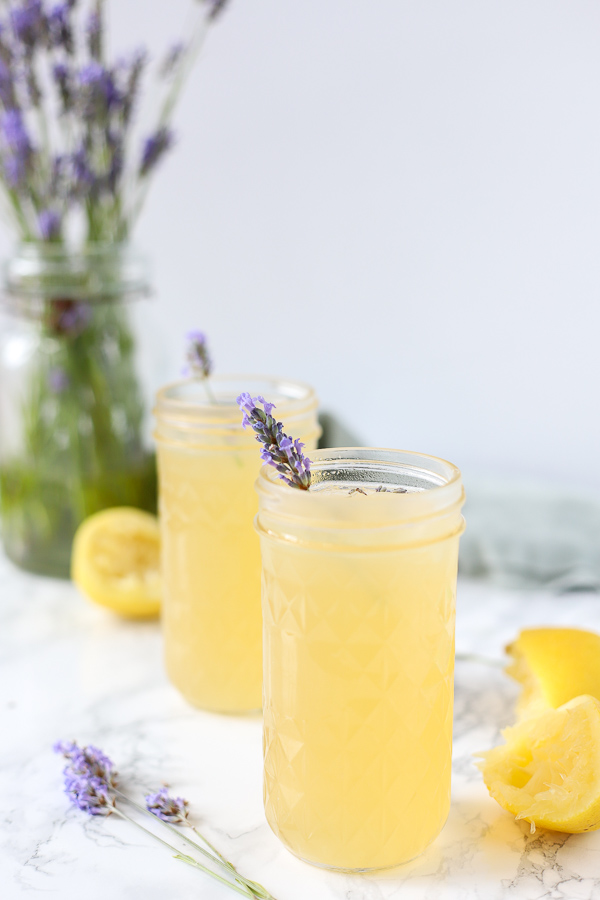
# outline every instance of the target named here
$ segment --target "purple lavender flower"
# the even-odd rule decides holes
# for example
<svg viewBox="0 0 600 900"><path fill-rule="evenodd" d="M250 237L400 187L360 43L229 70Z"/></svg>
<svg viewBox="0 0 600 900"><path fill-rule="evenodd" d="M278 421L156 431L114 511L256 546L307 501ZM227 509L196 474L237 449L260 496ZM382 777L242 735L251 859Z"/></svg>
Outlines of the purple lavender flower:
<svg viewBox="0 0 600 900"><path fill-rule="evenodd" d="M74 50L73 33L70 16L71 9L71 5L68 1L57 4L52 8L47 16L47 20L49 35L49 41L50 45L56 48L63 48L70 56Z"/></svg>
<svg viewBox="0 0 600 900"><path fill-rule="evenodd" d="M116 806L115 795L124 796L116 787L115 773L111 762L100 749L90 746L80 748L76 742L58 742L52 748L68 760L63 772L65 792L73 805L78 809L92 816L117 814L142 828L147 834L147 829L124 814ZM163 827L173 831L172 825L188 825L213 852L206 850L194 841L188 840L197 850L226 872L234 881L230 881L200 864L194 859L177 851L176 847L162 839L159 839L177 854L176 858L200 867L207 874L229 885L239 893L268 900L275 900L261 885L242 876L188 821L188 802L183 798L169 796L168 789L164 787L154 794L149 794L145 796L147 814L154 816L164 823Z"/></svg>
<svg viewBox="0 0 600 900"><path fill-rule="evenodd" d="M21 112L15 108L4 112L0 121L0 129L7 152L4 161L4 167L6 178L10 187L14 189L19 188L24 182L30 167L33 150L29 137L27 133Z"/></svg>
<svg viewBox="0 0 600 900"><path fill-rule="evenodd" d="M145 796L146 809L160 819L171 824L181 824L187 822L188 810L188 801L180 797L171 797L168 792L168 788L164 787L154 794L149 794Z"/></svg>
<svg viewBox="0 0 600 900"><path fill-rule="evenodd" d="M79 749L77 743L73 741L62 741L59 740L53 745L52 750L56 753L62 755L66 757L70 757Z"/></svg>
<svg viewBox="0 0 600 900"><path fill-rule="evenodd" d="M93 196L97 193L97 179L92 169L90 164L86 147L82 144L69 158L69 162L72 175L71 190L72 197Z"/></svg>
<svg viewBox="0 0 600 900"><path fill-rule="evenodd" d="M77 212L91 240L119 240L129 233L145 199L148 180L174 143L170 120L191 60L188 49L196 46L208 25L223 10L226 0L196 0L203 4L192 35L184 35L184 41L172 46L163 64L163 76L174 75L163 102L158 123L145 132L140 147L133 146L133 160L128 159L131 126L146 65L146 51L137 52L125 63L104 60L105 26L102 0L6 0L0 23L0 173L15 208L17 226L25 237L53 235L58 225L45 213L36 221L42 207L60 210L63 232ZM58 179L54 170L54 151L69 159ZM131 198L123 196L125 171L131 171ZM29 108L34 106L36 126L35 133L28 123ZM38 144L36 134L52 136L52 151L45 140Z"/></svg>
<svg viewBox="0 0 600 900"><path fill-rule="evenodd" d="M107 815L114 811L114 804L112 796L108 787L101 779L87 776L71 777L65 775L65 792L73 805L78 809L91 815Z"/></svg>
<svg viewBox="0 0 600 900"><path fill-rule="evenodd" d="M53 747L54 751L68 759L68 763L65 769L65 776L68 772L69 777L91 777L101 780L110 788L116 786L116 772L113 764L109 757L100 749L90 744L82 748L75 742L69 742L57 741Z"/></svg>
<svg viewBox="0 0 600 900"><path fill-rule="evenodd" d="M186 339L188 343L186 354L187 365L184 370L184 374L204 378L209 378L212 368L212 362L208 352L208 348L206 335L202 332L198 330L191 330L186 335Z"/></svg>
<svg viewBox="0 0 600 900"><path fill-rule="evenodd" d="M304 444L298 440L294 440L283 432L283 426L281 422L276 421L272 415L274 404L266 402L263 397L252 398L246 391L237 398L238 405L243 414L242 424L245 429L249 424L256 433L256 440L264 445L260 451L261 458L267 464L272 466L280 473L279 477L292 487L308 490L311 484L310 461L303 453ZM263 409L258 408L258 403L262 403Z"/></svg>
<svg viewBox="0 0 600 900"><path fill-rule="evenodd" d="M209 7L208 16L209 19L212 20L216 19L223 11L227 4L228 0L204 0L205 4Z"/></svg>
<svg viewBox="0 0 600 900"><path fill-rule="evenodd" d="M38 44L43 40L45 33L45 18L43 14L41 0L25 0L21 5L13 7L10 11L10 19L15 36L30 54Z"/></svg>
<svg viewBox="0 0 600 900"><path fill-rule="evenodd" d="M107 73L107 71L103 65L97 61L92 61L84 66L80 71L79 76L80 83L84 86L93 85L99 85L103 88Z"/></svg>
<svg viewBox="0 0 600 900"><path fill-rule="evenodd" d="M38 226L41 238L46 241L50 241L60 236L61 226L61 217L56 211L49 209L43 209L38 216Z"/></svg>
<svg viewBox="0 0 600 900"><path fill-rule="evenodd" d="M144 177L152 171L165 153L170 149L173 144L173 135L172 131L165 127L160 127L154 134L147 138L144 144L139 172L140 176Z"/></svg>
<svg viewBox="0 0 600 900"><path fill-rule="evenodd" d="M2 116L0 126L4 140L9 151L22 157L28 157L32 151L32 146L28 135L25 126L21 112L17 109L8 109Z"/></svg>
<svg viewBox="0 0 600 900"><path fill-rule="evenodd" d="M110 71L97 61L92 61L82 68L79 73L81 108L82 113L85 119L98 121L105 117L111 109L118 105L120 101L120 96Z"/></svg>
<svg viewBox="0 0 600 900"><path fill-rule="evenodd" d="M22 159L14 156L11 156L4 160L3 166L5 177L9 187L16 190L24 184L27 171Z"/></svg>
<svg viewBox="0 0 600 900"><path fill-rule="evenodd" d="M65 792L75 807L91 815L109 815L114 809L114 801L112 792L116 784L116 774L111 760L99 749L91 745L81 748L74 742L59 742L53 746L54 751L64 756L68 761L63 771Z"/></svg>

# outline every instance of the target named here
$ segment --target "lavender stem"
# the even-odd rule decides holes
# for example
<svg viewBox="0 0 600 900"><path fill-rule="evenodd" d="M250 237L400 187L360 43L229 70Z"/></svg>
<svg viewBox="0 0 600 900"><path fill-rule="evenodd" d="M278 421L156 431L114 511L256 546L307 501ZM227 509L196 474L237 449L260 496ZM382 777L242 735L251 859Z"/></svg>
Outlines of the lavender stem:
<svg viewBox="0 0 600 900"><path fill-rule="evenodd" d="M226 860L214 846L210 843L206 837L199 832L195 826L190 825L191 828L200 839L212 850L225 866L235 873L237 879L239 879L264 900L276 900L263 886L258 883L245 878L239 874L233 865Z"/></svg>
<svg viewBox="0 0 600 900"><path fill-rule="evenodd" d="M178 95L194 64L203 46L210 27L210 21L205 12L200 12L199 21L193 30L195 31L183 61L163 102L158 121L159 126L166 126L171 119Z"/></svg>
<svg viewBox="0 0 600 900"><path fill-rule="evenodd" d="M158 119L158 128L166 128L171 119L179 94L202 48L210 27L210 21L205 13L200 13L199 22L195 27L195 32L181 65L162 104ZM136 223L144 205L149 186L150 179L143 178L133 205L130 223L130 229Z"/></svg>
<svg viewBox="0 0 600 900"><path fill-rule="evenodd" d="M204 381L206 390L209 400L213 404L217 405L217 400L215 395L210 384L209 378L205 378Z"/></svg>
<svg viewBox="0 0 600 900"><path fill-rule="evenodd" d="M176 836L191 846L208 859L224 868L231 873L251 890L265 900L275 900L265 888L239 874L235 868L208 840L195 826L188 824L191 829L209 848L216 855L213 856L184 833L179 831L173 826L133 800L117 788L113 788L114 792L139 811L159 822Z"/></svg>
<svg viewBox="0 0 600 900"><path fill-rule="evenodd" d="M246 897L251 897L254 895L248 890L244 890L216 873L193 858L180 853L177 848L167 842L113 805L112 811L127 821L133 824L141 830L165 846L176 854L174 858L185 862L194 867L198 868L206 874L240 894ZM179 833L176 832L180 838Z"/></svg>
<svg viewBox="0 0 600 900"><path fill-rule="evenodd" d="M139 811L150 817L154 820L159 822L166 828L179 838L195 848L207 858L214 862L219 862L219 860L214 858L194 841L178 831L174 826L155 815L147 809L133 800L116 788L114 788L115 793ZM200 833L198 836L205 840Z"/></svg>
<svg viewBox="0 0 600 900"><path fill-rule="evenodd" d="M214 873L192 858L182 854L177 854L174 858L185 862L189 865L200 869L230 888L243 896L252 898L256 900L256 894L249 889L246 890Z"/></svg>

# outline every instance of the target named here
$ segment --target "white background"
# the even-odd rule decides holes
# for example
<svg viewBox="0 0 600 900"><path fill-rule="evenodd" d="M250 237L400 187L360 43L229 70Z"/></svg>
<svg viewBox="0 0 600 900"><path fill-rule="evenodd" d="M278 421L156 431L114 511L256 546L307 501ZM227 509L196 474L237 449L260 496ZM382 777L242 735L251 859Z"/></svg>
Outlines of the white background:
<svg viewBox="0 0 600 900"><path fill-rule="evenodd" d="M212 33L177 115L178 146L158 176L136 240L151 256L171 375L179 373L183 331L196 326L208 331L219 371L252 370L299 377L316 385L323 402L369 443L425 451L450 458L471 475L490 472L600 490L598 389L600 312L600 4L595 0L445 0L295 0L234 0ZM118 49L147 42L157 51L177 38L192 0L112 0L112 23ZM7 253L11 238L2 233L0 251Z"/></svg>

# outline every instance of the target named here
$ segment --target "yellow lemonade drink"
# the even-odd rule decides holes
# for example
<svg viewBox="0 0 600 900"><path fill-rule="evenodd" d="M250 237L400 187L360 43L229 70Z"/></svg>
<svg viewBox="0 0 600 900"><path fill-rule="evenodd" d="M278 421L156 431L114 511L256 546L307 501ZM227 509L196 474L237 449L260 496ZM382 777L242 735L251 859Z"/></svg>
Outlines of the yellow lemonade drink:
<svg viewBox="0 0 600 900"><path fill-rule="evenodd" d="M250 377L210 378L216 403L209 402L203 382L191 380L168 386L158 393L156 411L163 585L163 626L166 667L170 680L191 704L206 709L225 712L240 712L260 709L262 702L262 626L260 592L260 548L253 524L258 505L254 484L261 464L253 431L243 429L235 397L243 390L268 393L277 405L276 413L290 420L308 447L314 447L318 438L317 400L311 389L299 383Z"/></svg>
<svg viewBox="0 0 600 900"><path fill-rule="evenodd" d="M463 491L459 471L449 463L429 457L394 450L321 450L311 455L313 479L309 492L284 485L270 467L262 468L258 481L259 513L257 520L263 566L264 672L264 797L267 820L277 836L300 858L324 866L355 871L394 866L420 854L442 829L449 810L452 731L455 601L458 541L462 528Z"/></svg>

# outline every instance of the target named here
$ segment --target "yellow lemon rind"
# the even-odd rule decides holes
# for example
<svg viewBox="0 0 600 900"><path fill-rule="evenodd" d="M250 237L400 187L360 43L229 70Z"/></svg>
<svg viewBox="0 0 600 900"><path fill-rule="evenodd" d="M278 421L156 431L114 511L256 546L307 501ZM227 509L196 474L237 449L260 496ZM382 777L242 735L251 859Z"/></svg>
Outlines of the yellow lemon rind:
<svg viewBox="0 0 600 900"><path fill-rule="evenodd" d="M600 699L600 635L590 631L574 628L547 627L541 628L524 629L515 641L505 648L512 660L505 671L523 686L518 705L518 711L521 717L537 714L547 708L557 708L575 697L586 694Z"/></svg>
<svg viewBox="0 0 600 900"><path fill-rule="evenodd" d="M118 577L107 577L94 562L94 543L99 537L116 532L117 540L122 530L121 540L126 548L126 541L143 540L158 551L160 541L157 518L151 514L134 508L120 507L104 510L90 517L83 522L76 533L73 544L71 573L73 581L84 595L94 602L125 618L138 619L156 618L160 614L161 602L161 589L160 580L153 572L145 580L143 572L125 571Z"/></svg>
<svg viewBox="0 0 600 900"><path fill-rule="evenodd" d="M530 718L503 732L507 743L480 755L484 758L478 765L481 770L490 795L505 809L517 818L529 822L533 827L568 833L582 833L600 829L600 701L588 694L572 699L557 710L551 709L535 717ZM531 762L531 751L540 749L550 742L557 744L563 751L554 758L555 768L565 770L562 783L543 782L545 788L532 798L525 790L528 776L526 763ZM581 753L575 753L575 762L572 769L578 769L585 789L586 778L590 783L589 789L581 791L581 797L566 804L570 794L565 785L577 789L578 782L568 770L569 752L573 755L574 743L566 739L570 727L580 730L575 736L583 742ZM545 741L544 732L550 737ZM545 813L540 812L546 806Z"/></svg>

